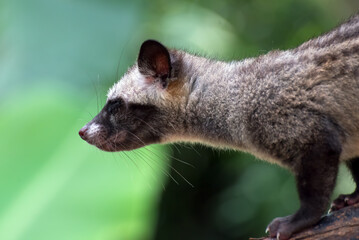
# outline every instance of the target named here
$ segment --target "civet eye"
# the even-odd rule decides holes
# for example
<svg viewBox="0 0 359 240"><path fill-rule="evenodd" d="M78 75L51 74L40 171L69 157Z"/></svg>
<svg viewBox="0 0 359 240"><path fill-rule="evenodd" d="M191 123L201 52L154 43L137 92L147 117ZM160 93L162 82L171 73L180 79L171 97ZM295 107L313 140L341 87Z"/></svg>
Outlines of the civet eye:
<svg viewBox="0 0 359 240"><path fill-rule="evenodd" d="M113 102L109 102L108 105L108 112L111 114L115 114L118 110L121 107L122 103L121 101L111 101Z"/></svg>

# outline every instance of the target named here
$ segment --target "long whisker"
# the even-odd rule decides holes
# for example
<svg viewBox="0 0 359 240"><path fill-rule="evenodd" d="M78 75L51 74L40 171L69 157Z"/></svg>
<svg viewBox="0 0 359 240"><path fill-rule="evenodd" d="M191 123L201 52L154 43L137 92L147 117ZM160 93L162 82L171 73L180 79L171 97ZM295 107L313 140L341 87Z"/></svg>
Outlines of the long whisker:
<svg viewBox="0 0 359 240"><path fill-rule="evenodd" d="M181 151L178 147L177 145L181 145L180 146L182 145L178 143L172 143L168 145L172 148L171 149L173 155L173 148L175 148L178 153L181 153ZM173 156L172 154L171 156Z"/></svg>
<svg viewBox="0 0 359 240"><path fill-rule="evenodd" d="M186 145L188 144L179 143L172 143L171 146L173 146L179 153L180 151L176 145L177 144L178 144L187 148L187 149L191 149L195 151L198 155L200 155L198 151L191 145L190 146L190 147ZM162 134L161 132L157 130L147 122L144 120L135 116L132 117L134 117L142 122L151 128L155 133ZM174 128L173 124L172 126L171 124L172 128Z"/></svg>
<svg viewBox="0 0 359 240"><path fill-rule="evenodd" d="M125 157L124 159L127 159L124 161L128 162L126 161L128 160L133 163L138 170L144 179L145 177L145 176L139 167L136 163L126 152L122 151L123 152L118 152L118 156L119 155L123 154ZM117 142L118 136L117 134L114 140L113 139L113 143L112 141L111 141L107 139L105 140L108 145L109 143L110 148L114 149L113 144L114 141L115 142ZM148 184L150 183L147 183L150 189L152 190L152 187ZM123 145L119 143L122 147ZM132 180L133 182L133 178L132 176Z"/></svg>
<svg viewBox="0 0 359 240"><path fill-rule="evenodd" d="M193 168L196 168L193 165L184 161L174 157L175 156L171 156L165 153L163 153L166 157L171 158L172 158L172 159L184 164ZM139 140L142 144L146 145L137 135L129 131L126 131L131 134ZM143 148L145 149L158 157L160 157L159 155L149 149L145 147Z"/></svg>
<svg viewBox="0 0 359 240"><path fill-rule="evenodd" d="M191 183L178 171L170 164L166 162L165 161L166 166L167 166L175 172L186 182L192 187L193 187L195 186ZM144 148L147 150L149 149ZM155 162L157 161L152 160Z"/></svg>
<svg viewBox="0 0 359 240"><path fill-rule="evenodd" d="M162 172L167 176L171 178L177 185L179 185L178 181L174 178L170 172L160 164L154 159L150 157L144 152L141 153L148 157L148 161L149 160L157 166L160 170ZM167 167L170 167L170 165L166 162L164 162Z"/></svg>
<svg viewBox="0 0 359 240"><path fill-rule="evenodd" d="M198 156L202 156L201 155L192 144L188 144L184 143L180 146L186 147L185 148L193 150Z"/></svg>
<svg viewBox="0 0 359 240"><path fill-rule="evenodd" d="M174 171L184 180L191 186L194 187L184 176L177 171L174 167L169 164L168 166ZM132 134L134 136L140 141L144 144L144 142L136 135L128 131L126 131ZM179 160L181 162L193 167L194 166L189 164L190 163L183 162L182 160L176 159ZM146 148L143 148L149 151L159 157L157 154Z"/></svg>
<svg viewBox="0 0 359 240"><path fill-rule="evenodd" d="M157 164L159 163L152 158L147 156L149 155L145 155L148 157L148 161L149 160L158 166L159 170L164 174L169 177L178 185L179 185L178 181L173 177L171 173L167 171L164 167L159 164ZM170 166L166 161L165 163L169 168ZM146 153L142 152L140 153L144 154ZM134 141L131 139L130 139L130 140Z"/></svg>
<svg viewBox="0 0 359 240"><path fill-rule="evenodd" d="M171 158L184 164L192 167L195 168L192 164L189 163L182 160L178 159L173 156L165 154L166 156ZM162 133L155 129L148 123L144 120L135 116L133 116L137 119L141 121L150 127L153 131L157 133L162 134ZM171 145L176 148L179 153L180 151L176 145L175 144ZM193 150L199 155L200 155L199 152L192 147ZM138 138L144 145L144 142L135 135L133 134L136 138ZM172 127L174 128L173 125ZM131 131L130 133L132 134ZM183 146L185 146L184 144Z"/></svg>
<svg viewBox="0 0 359 240"><path fill-rule="evenodd" d="M123 157L121 156L121 158L125 160L126 166L127 164L128 169L130 169L130 166L129 161L130 161L127 157ZM130 171L131 177L132 184L134 181L134 179L132 171ZM122 154L122 152L118 152L118 155L121 155Z"/></svg>
<svg viewBox="0 0 359 240"><path fill-rule="evenodd" d="M147 162L145 157L141 154L140 153L142 152L137 151L133 151L133 153L137 155L137 154L142 156L142 157L141 159L145 161L145 162L152 170L151 174L156 181L156 182L160 182L155 176L152 172L155 172L155 169ZM162 181L161 184L163 188L164 191L165 189L165 187Z"/></svg>
<svg viewBox="0 0 359 240"><path fill-rule="evenodd" d="M120 54L118 64L117 63L116 77L115 81L118 81L119 79L119 70L121 63L121 62L125 48L125 46L123 46L123 47ZM127 41L125 45L129 44L128 43Z"/></svg>
<svg viewBox="0 0 359 240"><path fill-rule="evenodd" d="M165 153L162 153L168 158L170 158L174 160L184 164L185 165L189 166L193 168L196 168L191 164L189 163L179 159L173 156L169 155ZM144 147L144 149L154 154L158 157L160 157L157 154L148 148L146 147Z"/></svg>
<svg viewBox="0 0 359 240"><path fill-rule="evenodd" d="M144 123L151 128L154 132L162 135L162 133L161 132L157 130L152 126L144 120L135 116L132 116Z"/></svg>
<svg viewBox="0 0 359 240"><path fill-rule="evenodd" d="M104 91L103 87L100 83L100 76L98 73L97 83L100 88L102 86L102 89L100 89L102 93L103 89ZM101 97L97 97L100 99L100 106L103 106L102 98Z"/></svg>
<svg viewBox="0 0 359 240"><path fill-rule="evenodd" d="M131 158L130 157L125 151L122 151L122 153L130 159L139 171L144 179L145 179L145 175L144 174L139 167L136 162L137 161L135 161ZM147 183L150 189L153 190L149 183L148 184L148 180Z"/></svg>
<svg viewBox="0 0 359 240"><path fill-rule="evenodd" d="M99 97L98 90L94 81L95 80L90 81L92 82L92 85L95 91L96 97L97 111L98 113L99 111ZM98 77L99 79L99 74Z"/></svg>
<svg viewBox="0 0 359 240"><path fill-rule="evenodd" d="M151 172L151 176L155 179L156 182L160 182L155 176L153 173L155 172L155 169L146 161L146 157L145 159L141 153L142 158L140 159L144 160L145 163L150 167L152 171L149 172ZM140 152L136 151L133 151L133 152L136 156L140 155ZM161 184L163 188L164 190L165 188L165 187L161 181Z"/></svg>

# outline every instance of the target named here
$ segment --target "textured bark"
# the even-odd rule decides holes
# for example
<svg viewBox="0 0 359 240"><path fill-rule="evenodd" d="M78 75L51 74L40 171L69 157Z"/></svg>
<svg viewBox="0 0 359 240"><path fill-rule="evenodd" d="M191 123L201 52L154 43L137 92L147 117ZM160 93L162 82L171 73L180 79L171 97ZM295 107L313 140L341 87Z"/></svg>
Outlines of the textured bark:
<svg viewBox="0 0 359 240"><path fill-rule="evenodd" d="M295 234L289 240L350 240L359 239L359 204L357 204L352 206L344 208L326 215L321 219L319 223L312 227ZM261 238L249 238L255 240L269 240L272 238L265 237Z"/></svg>

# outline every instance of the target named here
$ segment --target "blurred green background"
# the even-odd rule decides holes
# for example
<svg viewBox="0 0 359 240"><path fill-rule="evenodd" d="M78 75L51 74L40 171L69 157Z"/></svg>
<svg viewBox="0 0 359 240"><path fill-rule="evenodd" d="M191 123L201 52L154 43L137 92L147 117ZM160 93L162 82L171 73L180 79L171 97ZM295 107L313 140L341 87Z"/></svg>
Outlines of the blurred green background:
<svg viewBox="0 0 359 240"><path fill-rule="evenodd" d="M127 153L104 153L87 144L78 137L77 131L97 113L106 100L106 91L126 70L135 60L140 44L148 38L158 39L170 47L182 48L190 51L224 60L240 59L259 55L274 49L284 49L294 47L312 37L329 30L356 12L359 6L359 1L339 0L314 1L310 0L252 1L247 0L149 1L79 0L1 0L0 6L0 240L37 240L48 239L85 240L98 239L104 240L191 239L245 239L262 236L266 225L275 217L289 214L296 210L298 203L293 177L283 169L257 160L248 154L215 150L201 146L179 145L151 147ZM341 169L335 194L352 191L354 186L345 168ZM195 167L190 167L174 159L188 162ZM178 173L184 176L194 187L187 183Z"/></svg>

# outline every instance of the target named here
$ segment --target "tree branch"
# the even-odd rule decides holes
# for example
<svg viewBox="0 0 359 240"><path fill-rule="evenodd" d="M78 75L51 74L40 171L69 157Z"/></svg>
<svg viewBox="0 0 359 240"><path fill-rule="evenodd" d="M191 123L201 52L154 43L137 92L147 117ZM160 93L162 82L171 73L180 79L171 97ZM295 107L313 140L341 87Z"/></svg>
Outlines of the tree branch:
<svg viewBox="0 0 359 240"><path fill-rule="evenodd" d="M321 219L319 223L310 228L306 229L301 232L295 234L289 239L292 240L334 240L359 239L359 204L357 204L352 206L344 208L326 215ZM272 238L265 237L261 238L249 238L255 240L269 240Z"/></svg>

